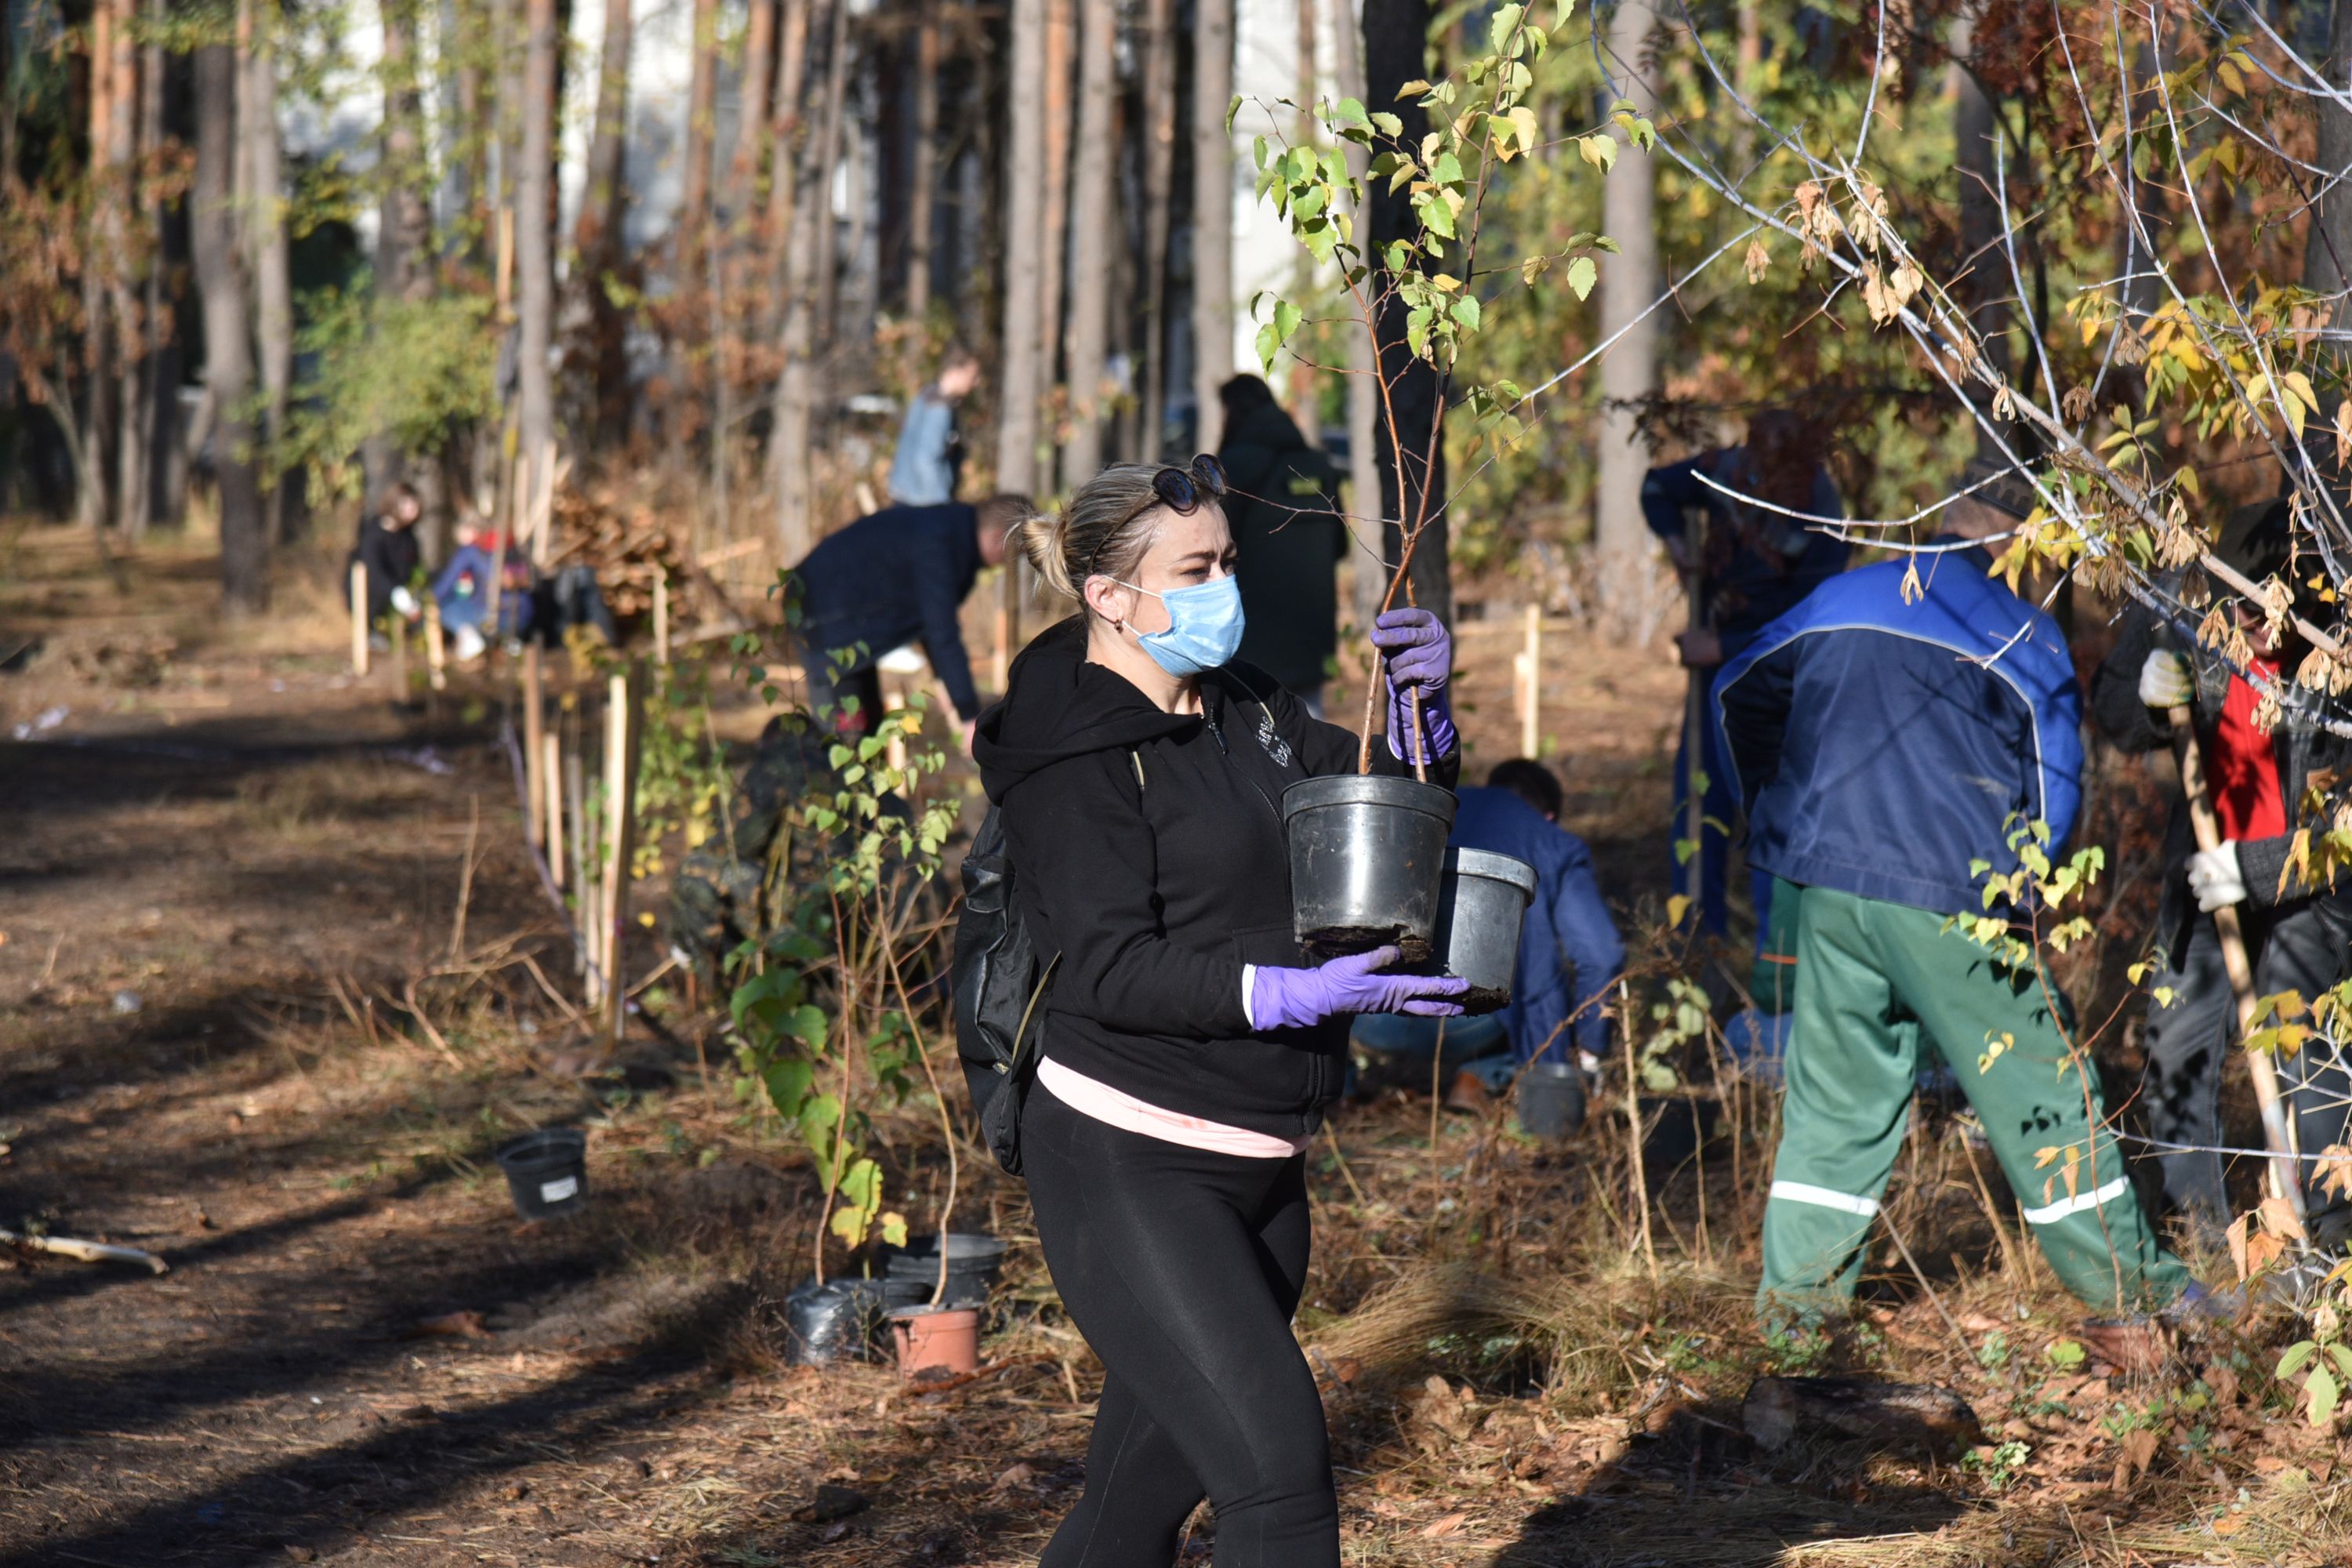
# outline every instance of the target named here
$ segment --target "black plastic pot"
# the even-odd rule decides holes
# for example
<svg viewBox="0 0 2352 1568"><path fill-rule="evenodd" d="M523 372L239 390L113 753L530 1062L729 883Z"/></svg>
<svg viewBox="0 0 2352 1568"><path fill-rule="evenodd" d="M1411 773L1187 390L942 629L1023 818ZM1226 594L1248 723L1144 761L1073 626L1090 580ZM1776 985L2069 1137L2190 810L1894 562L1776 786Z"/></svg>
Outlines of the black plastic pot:
<svg viewBox="0 0 2352 1568"><path fill-rule="evenodd" d="M1720 1100L1687 1095L1638 1097L1638 1108L1646 1131L1643 1145L1643 1159L1653 1171L1670 1174L1695 1158L1703 1142L1713 1136L1721 1110Z"/></svg>
<svg viewBox="0 0 2352 1568"><path fill-rule="evenodd" d="M506 1175L516 1208L528 1219L561 1218L579 1211L585 1204L584 1132L576 1129L547 1127L509 1141L496 1151L495 1159Z"/></svg>
<svg viewBox="0 0 2352 1568"><path fill-rule="evenodd" d="M1444 857L1438 919L1434 935L1435 955L1446 974L1468 980L1470 987L1463 1001L1468 1014L1485 1014L1500 1010L1510 1003L1523 918L1537 889L1536 869L1516 858L1473 848L1448 849Z"/></svg>
<svg viewBox="0 0 2352 1568"><path fill-rule="evenodd" d="M1583 1072L1572 1062L1534 1062L1522 1070L1516 1093L1519 1129L1528 1136L1542 1142L1562 1142L1580 1129L1586 1116L1587 1101Z"/></svg>
<svg viewBox="0 0 2352 1568"><path fill-rule="evenodd" d="M1007 1243L985 1233L948 1233L947 1288L940 1304L949 1307L984 1307L1000 1275ZM940 1238L935 1235L913 1238L908 1247L890 1255L885 1268L885 1278L894 1289L903 1286L920 1286L921 1293L915 1301L928 1303L940 1274Z"/></svg>
<svg viewBox="0 0 2352 1568"><path fill-rule="evenodd" d="M1446 840L1456 807L1453 794L1443 787L1397 776L1343 774L1304 779L1285 790L1282 805L1287 844L1296 937L1310 956L1320 960L1396 943L1408 965L1424 963L1433 955Z"/></svg>
<svg viewBox="0 0 2352 1568"><path fill-rule="evenodd" d="M852 1278L804 1283L786 1297L787 1359L791 1363L824 1366L846 1360L867 1359L878 1327L883 1321L888 1307L884 1280Z"/></svg>

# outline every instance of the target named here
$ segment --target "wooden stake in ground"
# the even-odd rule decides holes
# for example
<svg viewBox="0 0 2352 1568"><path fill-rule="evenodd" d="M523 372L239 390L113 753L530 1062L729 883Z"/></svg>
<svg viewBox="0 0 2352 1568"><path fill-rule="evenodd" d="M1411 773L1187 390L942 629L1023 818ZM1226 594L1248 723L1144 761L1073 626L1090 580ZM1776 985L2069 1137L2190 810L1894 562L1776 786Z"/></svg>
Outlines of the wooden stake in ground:
<svg viewBox="0 0 2352 1568"><path fill-rule="evenodd" d="M635 669L626 674L614 674L609 683L606 750L608 824L604 897L600 912L604 931L604 1037L608 1052L620 1045L625 1023L626 986L623 960L625 942L626 896L632 851L632 831L637 731L635 696L641 678Z"/></svg>
<svg viewBox="0 0 2352 1568"><path fill-rule="evenodd" d="M583 977L585 997L592 1005L597 1000L601 965L595 962L596 931L593 913L595 891L588 868L590 833L587 816L585 763L582 754L581 719L577 714L565 728L564 785L567 792L567 817L572 826L570 850L571 876L579 942L575 971Z"/></svg>
<svg viewBox="0 0 2352 1568"><path fill-rule="evenodd" d="M428 593L424 601L424 633L431 690L438 692L446 689L446 647L440 610L436 597Z"/></svg>
<svg viewBox="0 0 2352 1568"><path fill-rule="evenodd" d="M903 729L895 718L905 710L906 700L903 691L894 689L885 692L883 702L887 728L886 760L889 768L897 772L903 772L907 765L907 750Z"/></svg>
<svg viewBox="0 0 2352 1568"><path fill-rule="evenodd" d="M1704 919L1704 871L1706 710L1711 680L1707 667L1693 666L1689 672L1684 743L1688 855L1685 864L1685 882L1689 900L1685 912L1693 916L1695 930ZM1685 575L1688 605L1688 631L1695 635L1706 632L1704 563L1706 542L1705 512L1695 510L1685 512L1685 540L1689 564Z"/></svg>
<svg viewBox="0 0 2352 1568"><path fill-rule="evenodd" d="M535 638L526 646L522 661L520 699L523 710L523 743L526 772L526 831L530 843L542 847L547 843L541 805L547 787L541 772L543 760L543 688L541 647Z"/></svg>
<svg viewBox="0 0 2352 1568"><path fill-rule="evenodd" d="M1525 609L1524 647L1517 659L1520 682L1520 755L1531 759L1538 755L1540 742L1539 727L1541 693L1541 605L1530 603Z"/></svg>
<svg viewBox="0 0 2352 1568"><path fill-rule="evenodd" d="M354 561L350 567L351 637L351 661L353 677L364 679L370 672L370 657L368 616L367 570L363 563Z"/></svg>
<svg viewBox="0 0 2352 1568"><path fill-rule="evenodd" d="M541 737L542 754L539 773L543 795L542 820L545 830L544 847L551 877L559 891L566 885L562 769L560 735L554 731L546 731Z"/></svg>
<svg viewBox="0 0 2352 1568"><path fill-rule="evenodd" d="M2305 1208L2300 1174L2273 1062L2263 1051L2243 1052L2252 1080L2268 1150L2268 1187L2272 1195L2284 1198L2294 1220L2297 1240L2306 1240L2303 1228ZM2189 709L2184 705L2168 710L2177 764L2200 851L2218 849L2222 840L2212 805ZM2211 914L2233 994L2240 1043L2252 1032L2257 1000L2253 977L2237 907L2226 906Z"/></svg>
<svg viewBox="0 0 2352 1568"><path fill-rule="evenodd" d="M652 587L652 606L656 661L666 669L670 662L669 600L667 571L661 571L655 575Z"/></svg>

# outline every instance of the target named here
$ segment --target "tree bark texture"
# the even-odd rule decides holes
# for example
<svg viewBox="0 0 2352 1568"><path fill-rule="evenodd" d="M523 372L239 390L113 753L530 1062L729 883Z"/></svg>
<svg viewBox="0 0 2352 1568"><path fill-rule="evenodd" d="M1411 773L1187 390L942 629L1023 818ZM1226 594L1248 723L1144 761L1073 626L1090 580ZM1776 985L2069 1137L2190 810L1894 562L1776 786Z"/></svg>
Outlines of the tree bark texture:
<svg viewBox="0 0 2352 1568"><path fill-rule="evenodd" d="M254 434L247 411L252 379L247 303L234 206L236 155L236 116L239 64L234 44L217 43L199 47L195 59L196 153L190 200L191 243L196 280L203 300L206 383L215 411L213 426L213 467L217 487L224 606L233 613L257 613L268 605L268 543L259 486L250 453Z"/></svg>
<svg viewBox="0 0 2352 1568"><path fill-rule="evenodd" d="M101 1L90 13L88 63L88 135L93 166L88 237L84 250L81 286L85 339L84 357L85 390L80 438L80 521L94 531L114 523L118 321L111 285L121 258L120 192L123 173L113 161L115 16L111 5Z"/></svg>
<svg viewBox="0 0 2352 1568"><path fill-rule="evenodd" d="M716 29L718 25L718 0L692 0L692 58L678 215L673 240L674 268L681 288L700 278L709 222L718 68Z"/></svg>
<svg viewBox="0 0 2352 1568"><path fill-rule="evenodd" d="M933 256L933 228L938 167L936 146L939 134L939 77L940 67L939 0L918 0L914 22L913 141L908 174L908 202L906 249L905 311L909 321L920 323L929 311Z"/></svg>
<svg viewBox="0 0 2352 1568"><path fill-rule="evenodd" d="M2342 295L2352 287L2352 192L2340 181L2321 195L2307 231L2303 281L2305 288L2326 295ZM2313 161L2321 168L2336 172L2352 164L2352 110L2321 97L2313 100L2317 147ZM2340 92L2352 79L2352 0L2336 0L2331 12L2328 51L2324 73L2329 84ZM2335 302L2334 322L2338 328L2352 324L2352 295Z"/></svg>
<svg viewBox="0 0 2352 1568"><path fill-rule="evenodd" d="M794 174L800 186L799 213L789 237L782 349L784 358L776 386L776 410L770 451L772 485L776 497L779 544L783 560L797 563L815 542L815 489L811 469L815 405L820 384L817 351L821 247L831 246L830 203L826 197L841 118L835 103L813 104L817 132L804 140ZM817 0L828 36L824 94L837 93L845 83L848 42L848 0Z"/></svg>
<svg viewBox="0 0 2352 1568"><path fill-rule="evenodd" d="M1647 156L1627 138L1604 184L1602 230L1621 247L1619 254L1601 259L1598 330L1603 342L1622 331L1601 360L1601 398L1597 441L1595 541L1599 556L1601 599L1608 614L1633 615L1632 595L1654 550L1640 507L1640 490L1653 457L1641 429L1638 406L1658 390L1658 321L1654 313L1643 317L1661 290L1661 270L1655 237L1654 170ZM1619 92L1647 113L1654 97L1640 73L1654 16L1645 0L1618 0L1608 23L1609 72Z"/></svg>
<svg viewBox="0 0 2352 1568"><path fill-rule="evenodd" d="M520 155L515 188L520 328L519 429L523 480L518 531L529 534L533 561L544 566L551 545L545 524L552 497L553 404L550 356L552 337L553 286L550 206L552 164L558 42L554 0L525 0L527 39L524 74Z"/></svg>
<svg viewBox="0 0 2352 1568"><path fill-rule="evenodd" d="M2002 245L2002 195L1997 177L1994 140L2000 134L1999 119L1981 85L1966 63L1972 56L1972 20L1964 9L1956 15L1950 36L1953 62L1948 78L1953 103L1959 238L1963 270L1953 291L1966 308L1987 360L2005 377L2010 363L2008 300L2014 297ZM1990 449L1979 427L1977 441L1980 451Z"/></svg>
<svg viewBox="0 0 2352 1568"><path fill-rule="evenodd" d="M1383 524L1381 470L1379 446L1381 414L1377 359L1370 335L1351 325L1345 331L1348 373L1346 393L1349 460L1349 509L1357 515L1349 523L1353 609L1358 628L1368 628L1378 611L1385 583L1389 527ZM1334 0L1339 93L1368 103L1362 34L1349 13L1349 0ZM1346 147L1351 174L1369 190L1370 151L1351 142ZM1370 214L1360 206L1355 217L1366 233L1370 232Z"/></svg>
<svg viewBox="0 0 2352 1568"><path fill-rule="evenodd" d="M1177 112L1175 0L1145 0L1144 33L1138 45L1143 74L1142 250L1139 270L1143 283L1135 356L1140 371L1139 461L1158 461L1166 445L1166 390L1169 368L1168 276Z"/></svg>
<svg viewBox="0 0 2352 1568"><path fill-rule="evenodd" d="M1005 178L1006 208L1001 337L1001 386L995 482L997 489L1028 494L1035 490L1038 406L1042 389L1038 360L1040 291L1035 283L1042 269L1044 237L1045 121L1045 0L1011 0L1011 41L1009 75L1010 121Z"/></svg>
<svg viewBox="0 0 2352 1568"><path fill-rule="evenodd" d="M585 184L574 232L578 286L583 290L593 371L596 436L600 447L611 448L625 439L629 424L625 324L622 310L614 302L607 280L621 272L626 261L623 230L625 216L625 170L632 29L632 0L606 0L594 120L587 156Z"/></svg>
<svg viewBox="0 0 2352 1568"><path fill-rule="evenodd" d="M732 225L744 225L753 208L755 186L766 145L774 57L777 0L750 0L735 143L724 196L727 219Z"/></svg>
<svg viewBox="0 0 2352 1568"><path fill-rule="evenodd" d="M294 331L289 243L284 222L282 151L276 95L277 59L274 20L268 0L256 0L254 34L242 62L237 123L242 152L246 199L238 209L244 230L244 256L255 290L255 331L259 377L264 396L263 428L272 451L282 437L290 393ZM278 469L274 457L261 465L270 532L276 542L289 542L299 520L295 490Z"/></svg>
<svg viewBox="0 0 2352 1568"><path fill-rule="evenodd" d="M1380 468L1384 562L1391 567L1401 555L1402 533L1418 525L1425 529L1414 552L1410 584L1413 602L1450 620L1452 604L1447 554L1451 526L1442 509L1447 484L1441 430L1444 386L1434 365L1412 354L1405 340L1405 310L1392 299L1377 313L1379 379L1386 389L1373 446ZM1429 0L1365 0L1362 20L1368 104L1390 105L1403 121L1403 142L1416 146L1428 129L1426 116L1415 102L1397 96L1403 83L1426 76L1426 43L1432 20ZM1413 236L1417 226L1405 192L1390 193L1384 181L1371 186L1371 247L1376 254L1393 240Z"/></svg>
<svg viewBox="0 0 2352 1568"><path fill-rule="evenodd" d="M1067 342L1070 431L1062 466L1063 481L1071 488L1089 480L1102 466L1102 393L1107 374L1113 238L1118 227L1111 199L1116 145L1112 130L1112 101L1116 85L1117 0L1084 0L1079 42L1080 84L1076 170L1070 228L1073 237Z"/></svg>
<svg viewBox="0 0 2352 1568"><path fill-rule="evenodd" d="M1192 99L1192 325L1196 423L1195 447L1213 452L1223 433L1219 388L1234 374L1232 273L1233 145L1225 125L1234 90L1234 0L1196 0L1194 25L1194 77ZM1366 0L1367 38L1376 10L1420 13L1423 25L1411 35L1416 76L1426 27L1425 7L1415 0Z"/></svg>
<svg viewBox="0 0 2352 1568"><path fill-rule="evenodd" d="M114 12L110 155L121 173L117 220L120 241L114 258L113 307L121 363L118 393L119 427L113 526L128 537L143 531L148 509L149 381L152 369L152 331L144 305L144 284L154 265L153 207L142 193L141 149L146 132L146 103L138 33L139 0L106 0Z"/></svg>
<svg viewBox="0 0 2352 1568"><path fill-rule="evenodd" d="M763 228L765 298L761 304L762 336L768 341L778 339L784 311L793 233L804 177L803 106L810 92L808 58L811 0L782 0L779 20L781 37L770 128L775 172L770 184Z"/></svg>

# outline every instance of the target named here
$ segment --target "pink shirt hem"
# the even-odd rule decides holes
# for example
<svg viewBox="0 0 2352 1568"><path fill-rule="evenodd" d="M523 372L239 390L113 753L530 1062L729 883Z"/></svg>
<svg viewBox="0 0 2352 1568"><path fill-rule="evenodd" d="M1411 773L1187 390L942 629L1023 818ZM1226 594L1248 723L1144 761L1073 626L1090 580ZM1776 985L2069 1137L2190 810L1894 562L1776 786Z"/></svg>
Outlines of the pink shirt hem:
<svg viewBox="0 0 2352 1568"><path fill-rule="evenodd" d="M1286 1158L1304 1152L1309 1140L1305 1136L1288 1140L1157 1107L1069 1068L1049 1057L1039 1060L1036 1081L1072 1110L1112 1127L1193 1149L1246 1158Z"/></svg>

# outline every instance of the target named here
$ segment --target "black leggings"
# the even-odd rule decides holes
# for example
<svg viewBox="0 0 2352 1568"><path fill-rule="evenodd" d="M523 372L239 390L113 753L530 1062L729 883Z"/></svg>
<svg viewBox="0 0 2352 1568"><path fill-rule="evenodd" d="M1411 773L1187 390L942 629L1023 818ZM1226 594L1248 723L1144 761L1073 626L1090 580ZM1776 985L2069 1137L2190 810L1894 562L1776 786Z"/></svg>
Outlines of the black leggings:
<svg viewBox="0 0 2352 1568"><path fill-rule="evenodd" d="M1183 1523L1204 1495L1216 1510L1215 1568L1337 1568L1339 1559L1337 1506L1320 1396L1288 1324L1303 1289L1310 1242L1303 1157L1252 1159L1198 1151L1117 1129L1083 1116L1039 1085L1029 1093L1023 1119L1024 1161L1043 1249L1062 1300L1108 1371L1087 1456L1086 1491L1040 1560L1040 1568L1165 1568L1174 1561Z"/></svg>

